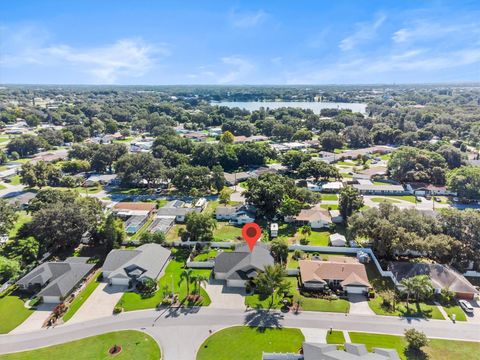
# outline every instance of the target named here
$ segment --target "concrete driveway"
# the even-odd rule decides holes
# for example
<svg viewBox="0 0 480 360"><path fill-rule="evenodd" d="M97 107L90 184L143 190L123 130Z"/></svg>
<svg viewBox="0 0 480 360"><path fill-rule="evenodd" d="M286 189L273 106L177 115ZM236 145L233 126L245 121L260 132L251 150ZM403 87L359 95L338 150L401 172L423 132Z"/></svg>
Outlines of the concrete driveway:
<svg viewBox="0 0 480 360"><path fill-rule="evenodd" d="M72 323L81 322L98 318L112 315L114 307L120 299L127 288L126 286L113 285L109 287L108 283L101 283L93 292L80 308L67 323Z"/></svg>
<svg viewBox="0 0 480 360"><path fill-rule="evenodd" d="M349 294L348 299L350 303L350 309L349 313L351 314L360 315L375 315L375 314L371 309L368 304L368 300L367 297L361 294Z"/></svg>
<svg viewBox="0 0 480 360"><path fill-rule="evenodd" d="M205 289L209 295L211 302L210 307L214 308L237 309L245 309L245 293L244 289L238 288L229 288L224 286L224 282L219 280L211 279L209 283L205 285Z"/></svg>
<svg viewBox="0 0 480 360"><path fill-rule="evenodd" d="M477 300L471 300L470 303L473 307L474 309L474 313L472 314L464 313L466 314L467 322L470 322L480 324L480 302Z"/></svg>
<svg viewBox="0 0 480 360"><path fill-rule="evenodd" d="M37 310L32 313L23 323L10 332L10 334L15 334L33 331L41 329L43 325L50 315L53 309L57 304L42 304L37 307Z"/></svg>

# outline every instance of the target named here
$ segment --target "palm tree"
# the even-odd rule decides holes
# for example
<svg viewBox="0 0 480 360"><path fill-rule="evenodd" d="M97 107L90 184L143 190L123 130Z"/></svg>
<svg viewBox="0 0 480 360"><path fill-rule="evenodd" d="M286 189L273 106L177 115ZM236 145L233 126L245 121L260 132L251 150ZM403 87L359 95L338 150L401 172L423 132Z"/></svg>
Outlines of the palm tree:
<svg viewBox="0 0 480 360"><path fill-rule="evenodd" d="M415 296L416 302L419 303L420 299L423 299L429 296L433 293L433 286L430 279L427 275L418 275L411 278L413 282L413 288Z"/></svg>
<svg viewBox="0 0 480 360"><path fill-rule="evenodd" d="M286 274L284 268L279 264L274 265L269 265L265 266L264 271L257 275L257 276L253 281L256 287L258 292L266 296L271 296L271 300L270 307L273 306L275 293L287 289L287 285L285 284L284 277Z"/></svg>
<svg viewBox="0 0 480 360"><path fill-rule="evenodd" d="M197 275L196 277L195 275L196 293L199 294L200 294L201 285L203 285L207 283L208 281L207 277L206 277L202 275Z"/></svg>
<svg viewBox="0 0 480 360"><path fill-rule="evenodd" d="M411 280L414 278L405 278L400 281L400 284L404 287L403 291L407 294L406 302L407 306L407 310L409 310L409 305L410 295L413 294L413 293L415 289L415 285L414 281Z"/></svg>
<svg viewBox="0 0 480 360"><path fill-rule="evenodd" d="M191 269L187 269L183 270L180 276L180 282L186 281L187 291L187 296L190 295L190 283L192 282L193 270Z"/></svg>
<svg viewBox="0 0 480 360"><path fill-rule="evenodd" d="M311 227L309 225L305 225L300 228L300 232L304 237L305 239L309 237L307 236L310 236L312 231Z"/></svg>

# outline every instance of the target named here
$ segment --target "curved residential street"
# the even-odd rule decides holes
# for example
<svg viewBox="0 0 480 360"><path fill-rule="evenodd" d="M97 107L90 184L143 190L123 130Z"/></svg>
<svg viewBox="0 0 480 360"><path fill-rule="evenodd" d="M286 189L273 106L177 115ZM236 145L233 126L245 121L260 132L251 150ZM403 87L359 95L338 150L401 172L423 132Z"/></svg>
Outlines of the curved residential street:
<svg viewBox="0 0 480 360"><path fill-rule="evenodd" d="M424 332L431 338L443 338L472 341L480 341L480 324L461 322L453 323L447 320L423 320L384 316L350 315L335 313L303 312L296 315L291 313L284 314L278 311L268 311L203 308L182 308L180 309L149 310L130 312L79 323L67 324L52 328L12 335L8 334L0 336L0 353L17 352L66 342L111 331L130 329L144 330L156 339L162 349L163 358L167 360L192 360L203 341L210 335L210 331L216 331L222 328L237 325L247 325L277 327L292 327L319 330L332 328L342 330L383 333L402 335L405 328L413 327Z"/></svg>

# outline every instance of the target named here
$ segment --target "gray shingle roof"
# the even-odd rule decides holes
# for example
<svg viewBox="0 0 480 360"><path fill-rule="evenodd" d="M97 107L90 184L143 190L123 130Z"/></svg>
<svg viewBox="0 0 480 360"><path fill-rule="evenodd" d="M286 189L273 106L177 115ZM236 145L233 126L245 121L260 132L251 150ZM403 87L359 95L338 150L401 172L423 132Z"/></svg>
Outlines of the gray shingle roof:
<svg viewBox="0 0 480 360"><path fill-rule="evenodd" d="M261 244L257 244L251 254L247 245L239 246L234 252L223 252L216 256L214 269L215 273L227 273L226 278L231 280L236 279L241 279L245 280L252 277L256 271L262 271L266 265L274 265L274 260L270 253L268 248Z"/></svg>
<svg viewBox="0 0 480 360"><path fill-rule="evenodd" d="M41 296L54 296L65 297L71 292L73 288L79 284L82 280L93 268L95 264L87 264L86 261L88 258L69 258L63 262L48 262L40 265L33 270L18 281L17 284L27 287L33 285L46 286L36 295Z"/></svg>
<svg viewBox="0 0 480 360"><path fill-rule="evenodd" d="M478 293L474 286L461 274L446 265L438 264L410 263L406 262L390 262L388 269L393 272L398 281L407 278L419 275L426 275L430 278L435 289L439 289L448 288L452 291L460 293Z"/></svg>
<svg viewBox="0 0 480 360"><path fill-rule="evenodd" d="M398 360L400 359L396 351L392 349L380 349L374 348L372 353L368 352L364 344L357 344L345 343L345 350L337 350L337 346L333 344L312 343L304 342L303 345L303 350L304 360L354 360L358 359L371 360Z"/></svg>
<svg viewBox="0 0 480 360"><path fill-rule="evenodd" d="M160 245L156 244L143 244L135 250L112 250L108 255L105 261L103 268L104 271L110 271L108 278L125 278L138 275L138 269L141 273L141 277L149 277L155 280L159 276L163 268L169 259L171 252Z"/></svg>

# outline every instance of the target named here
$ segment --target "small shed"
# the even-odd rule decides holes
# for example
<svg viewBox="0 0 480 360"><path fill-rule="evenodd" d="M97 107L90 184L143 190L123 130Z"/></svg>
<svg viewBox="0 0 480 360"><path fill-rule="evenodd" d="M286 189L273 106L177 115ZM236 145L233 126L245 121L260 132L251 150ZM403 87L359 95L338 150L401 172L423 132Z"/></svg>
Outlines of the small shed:
<svg viewBox="0 0 480 360"><path fill-rule="evenodd" d="M335 233L330 235L330 244L333 246L338 246L345 247L347 242L345 236L342 235L338 233Z"/></svg>
<svg viewBox="0 0 480 360"><path fill-rule="evenodd" d="M370 261L370 257L367 253L363 251L359 251L356 256L359 262L363 264L371 262Z"/></svg>

